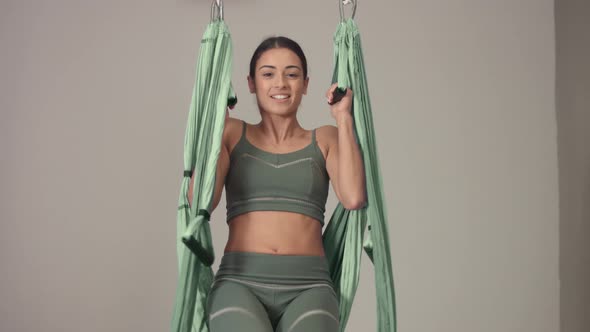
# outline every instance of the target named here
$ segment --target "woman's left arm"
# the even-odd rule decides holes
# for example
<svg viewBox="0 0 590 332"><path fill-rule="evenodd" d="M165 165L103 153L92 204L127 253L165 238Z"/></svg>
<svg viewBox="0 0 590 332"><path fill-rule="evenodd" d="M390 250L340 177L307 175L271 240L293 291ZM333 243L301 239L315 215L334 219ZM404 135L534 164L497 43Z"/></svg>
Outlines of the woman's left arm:
<svg viewBox="0 0 590 332"><path fill-rule="evenodd" d="M331 106L331 112L337 123L337 128L331 125L328 153L327 155L326 166L335 191L340 201L345 208L350 210L363 208L366 204L366 190L364 165L360 149L355 138L353 124L353 117L351 113L352 97L352 91L348 89L346 95L338 102ZM338 86L336 82L328 92L327 100L330 104L333 90Z"/></svg>

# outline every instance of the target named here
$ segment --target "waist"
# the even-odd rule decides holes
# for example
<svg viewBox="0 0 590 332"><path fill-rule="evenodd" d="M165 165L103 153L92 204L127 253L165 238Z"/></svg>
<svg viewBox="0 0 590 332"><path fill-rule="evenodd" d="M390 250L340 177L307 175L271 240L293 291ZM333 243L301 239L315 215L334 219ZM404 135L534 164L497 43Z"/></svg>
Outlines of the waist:
<svg viewBox="0 0 590 332"><path fill-rule="evenodd" d="M253 252L247 252L232 251L224 253L218 270L215 279L236 277L245 280L249 280L255 282L259 282L279 284L288 284L325 283L333 285L330 275L328 262L326 256L306 255L282 255Z"/></svg>
<svg viewBox="0 0 590 332"><path fill-rule="evenodd" d="M280 211L255 211L236 216L229 221L229 234L225 251L235 251L258 252L286 255L324 255L322 232L322 226L311 217L295 213Z"/></svg>

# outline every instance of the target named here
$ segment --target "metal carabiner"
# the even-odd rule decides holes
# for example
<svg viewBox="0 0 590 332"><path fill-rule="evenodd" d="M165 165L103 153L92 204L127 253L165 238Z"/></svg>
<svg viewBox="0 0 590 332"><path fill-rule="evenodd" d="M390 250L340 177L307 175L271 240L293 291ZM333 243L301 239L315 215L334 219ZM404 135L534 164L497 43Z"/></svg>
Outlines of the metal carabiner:
<svg viewBox="0 0 590 332"><path fill-rule="evenodd" d="M211 8L210 19L211 21L218 20L223 20L224 16L223 9L223 0L213 0L212 3Z"/></svg>
<svg viewBox="0 0 590 332"><path fill-rule="evenodd" d="M354 19L356 12L358 0L338 0L339 5L340 15L341 22L345 20L345 13L344 6L352 4L353 5L351 18Z"/></svg>

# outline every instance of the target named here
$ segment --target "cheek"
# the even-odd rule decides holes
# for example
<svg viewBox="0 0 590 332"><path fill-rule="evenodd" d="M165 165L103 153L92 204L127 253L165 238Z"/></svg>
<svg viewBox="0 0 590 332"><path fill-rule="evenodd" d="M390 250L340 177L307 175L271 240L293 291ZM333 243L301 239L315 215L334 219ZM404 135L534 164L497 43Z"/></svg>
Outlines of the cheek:
<svg viewBox="0 0 590 332"><path fill-rule="evenodd" d="M258 93L259 93L263 92L266 88L264 82L256 81L253 86L254 90L253 92Z"/></svg>
<svg viewBox="0 0 590 332"><path fill-rule="evenodd" d="M299 91L301 95L306 94L307 90L308 89L304 86L300 86L302 87L299 87Z"/></svg>
<svg viewBox="0 0 590 332"><path fill-rule="evenodd" d="M272 88L272 82L269 82L269 80L261 80L258 85L257 88L261 90L262 91L267 90Z"/></svg>

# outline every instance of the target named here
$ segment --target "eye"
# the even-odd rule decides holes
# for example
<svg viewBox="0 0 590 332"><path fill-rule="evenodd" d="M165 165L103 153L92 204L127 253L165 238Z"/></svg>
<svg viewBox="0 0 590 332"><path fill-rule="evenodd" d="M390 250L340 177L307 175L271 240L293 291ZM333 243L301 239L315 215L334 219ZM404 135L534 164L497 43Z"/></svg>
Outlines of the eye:
<svg viewBox="0 0 590 332"><path fill-rule="evenodd" d="M272 73L268 72L264 72L266 73L262 73L263 78L264 77L268 77L272 76Z"/></svg>

